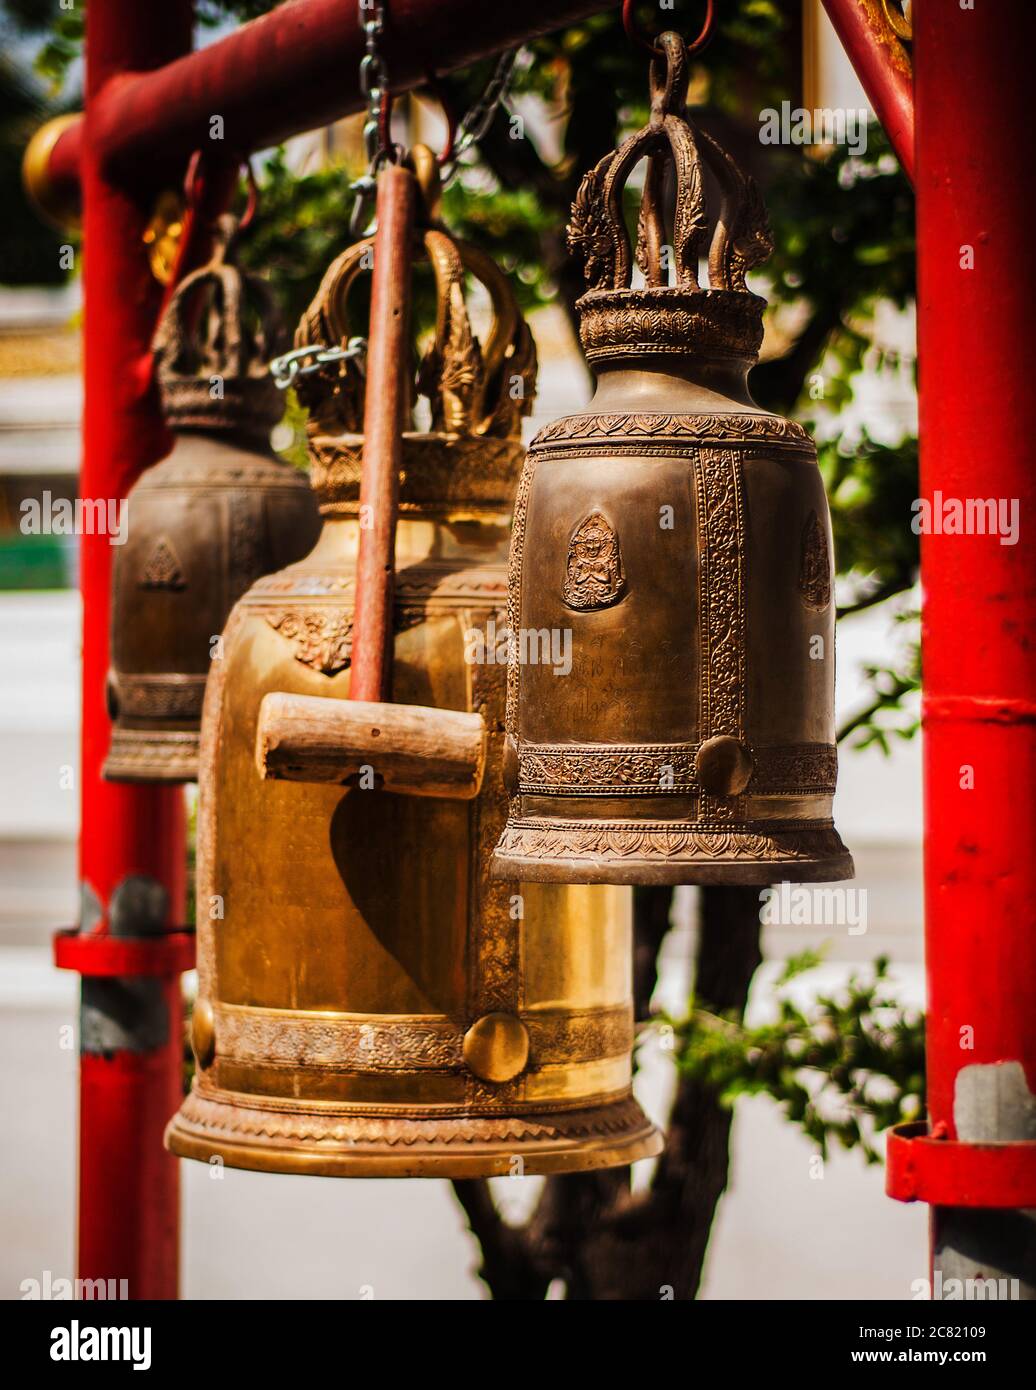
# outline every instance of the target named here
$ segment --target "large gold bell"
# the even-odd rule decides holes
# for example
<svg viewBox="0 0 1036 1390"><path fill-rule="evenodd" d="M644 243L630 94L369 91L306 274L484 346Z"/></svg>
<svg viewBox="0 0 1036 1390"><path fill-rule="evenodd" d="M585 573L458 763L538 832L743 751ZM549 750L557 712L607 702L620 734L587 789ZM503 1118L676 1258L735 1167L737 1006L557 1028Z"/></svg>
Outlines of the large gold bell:
<svg viewBox="0 0 1036 1390"><path fill-rule="evenodd" d="M505 818L502 758L506 654L498 654L491 627L505 624L508 509L521 459L520 424L535 383L535 350L507 283L487 258L431 227L422 236L438 289L437 332L415 378L430 407L430 428L405 434L396 549L393 705L348 701L360 503L362 371L349 355L299 380L309 418L312 477L324 518L322 536L308 558L256 583L233 611L207 692L203 727L198 860L198 998L192 1027L197 1066L194 1088L167 1131L167 1144L178 1155L268 1171L346 1176L468 1176L589 1169L657 1153L661 1140L631 1096L631 931L628 898L621 890L493 881L487 867ZM299 329L298 347L349 344L345 296L371 251L367 241L338 257ZM421 796L392 791L417 738L433 713L458 746L425 749L440 770ZM495 315L483 349L473 335L462 291L466 272L487 286Z"/></svg>
<svg viewBox="0 0 1036 1390"><path fill-rule="evenodd" d="M746 288L746 276L772 249L767 217L756 188L722 149L685 120L686 56L679 36L667 33L654 69L651 122L586 174L573 209L569 244L583 259L589 289L579 302L582 345L599 383L587 410L547 425L531 445L519 488L511 554L507 774L514 800L494 859L498 872L528 880L585 883L752 884L851 877L853 864L831 821L837 762L834 738L834 616L830 520L814 446L801 426L759 410L746 385L761 342L764 301ZM646 155L648 162L635 257L647 283L631 289L631 248L622 213L622 189L631 170ZM722 201L709 247L704 165L719 183ZM676 197L671 231L663 221L663 171L675 169ZM711 289L698 285L698 262L708 251Z"/></svg>
<svg viewBox="0 0 1036 1390"><path fill-rule="evenodd" d="M234 222L222 218L213 262L185 278L173 296L155 336L154 357L165 416L175 440L170 456L144 473L128 494L126 534L116 552L113 577L112 660L107 696L114 725L104 775L110 780L172 782L196 780L199 730L205 683L212 661L220 656L219 635L233 603L258 577L301 556L312 546L320 522L306 477L274 455L269 446L271 430L283 414L283 401L265 366L277 324L262 283L243 276L227 253ZM248 334L248 299L259 300L261 331Z"/></svg>

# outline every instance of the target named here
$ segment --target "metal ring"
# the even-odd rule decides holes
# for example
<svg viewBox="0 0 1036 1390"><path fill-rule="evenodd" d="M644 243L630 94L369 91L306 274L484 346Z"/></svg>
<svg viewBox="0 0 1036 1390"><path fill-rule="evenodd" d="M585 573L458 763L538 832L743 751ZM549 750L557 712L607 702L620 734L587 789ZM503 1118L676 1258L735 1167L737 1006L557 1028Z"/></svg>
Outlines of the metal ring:
<svg viewBox="0 0 1036 1390"><path fill-rule="evenodd" d="M371 163L370 174L375 177L384 163L400 164L405 161L407 154L406 148L398 143L391 143L379 149Z"/></svg>
<svg viewBox="0 0 1036 1390"><path fill-rule="evenodd" d="M200 175L203 159L203 153L200 149L194 151L190 159L184 181L184 197L186 206L193 214L197 214L201 205L203 179ZM254 218L258 201L258 189L253 167L250 159L246 158L240 161L240 166L245 172L248 185L248 194L245 208L237 224L236 231L241 232L249 226Z"/></svg>
<svg viewBox="0 0 1036 1390"><path fill-rule="evenodd" d="M436 156L436 161L440 168L444 167L454 155L456 144L458 127L455 112L448 100L443 85L433 73L425 72L425 85L441 107L447 123L447 135L444 147Z"/></svg>
<svg viewBox="0 0 1036 1390"><path fill-rule="evenodd" d="M623 0L622 9L622 20L625 31L630 41L657 57L663 56L663 51L654 41L647 38L641 33L636 20L636 0ZM711 39L715 25L715 0L706 0L706 14L700 33L694 41L685 45L686 54L690 56L703 50Z"/></svg>
<svg viewBox="0 0 1036 1390"><path fill-rule="evenodd" d="M245 171L248 187L248 194L245 208L238 223L237 229L239 233L247 228L254 219L258 201L258 190L254 170L250 159L245 159L242 164Z"/></svg>
<svg viewBox="0 0 1036 1390"><path fill-rule="evenodd" d="M376 87L380 90L381 65L374 54L367 53L360 61L358 84L362 95L368 98Z"/></svg>

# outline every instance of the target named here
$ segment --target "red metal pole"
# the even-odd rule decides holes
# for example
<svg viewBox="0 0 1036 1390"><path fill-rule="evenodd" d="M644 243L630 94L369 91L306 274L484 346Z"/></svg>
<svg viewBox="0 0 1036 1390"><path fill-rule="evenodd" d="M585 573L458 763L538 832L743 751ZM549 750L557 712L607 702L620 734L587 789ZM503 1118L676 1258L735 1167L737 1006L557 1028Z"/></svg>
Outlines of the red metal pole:
<svg viewBox="0 0 1036 1390"><path fill-rule="evenodd" d="M922 535L928 1013L929 1140L901 1134L890 1139L889 1191L932 1201L935 1278L1018 1278L1020 1297L1036 1298L1036 1218L1018 1207L1036 1207L1036 855L1036 479L1030 442L1032 313L1036 298L1036 267L1029 243L1031 86L1025 55L1036 41L1036 11L1029 0L999 0L966 8L936 0L916 0L914 9L917 121L921 497L932 504L932 526ZM991 498L1002 534L957 534L942 524L948 501Z"/></svg>
<svg viewBox="0 0 1036 1390"><path fill-rule="evenodd" d="M824 7L908 178L913 179L915 149L914 126L914 99L910 57L890 25L881 0L823 0Z"/></svg>
<svg viewBox="0 0 1036 1390"><path fill-rule="evenodd" d="M178 1165L162 1146L163 1128L179 1102L182 1059L180 972L188 959L181 935L169 933L183 921L186 867L184 810L181 790L107 783L100 776L110 731L104 693L109 660L109 589L113 547L104 535L82 536L83 663L80 872L83 904L79 934L58 940L57 961L82 971L78 1269L81 1279L126 1279L130 1298L175 1298L178 1272ZM81 178L84 204L85 392L81 493L84 498L123 498L142 470L162 457L170 447L148 370L149 347L160 296L142 240L151 201L107 179L93 138L95 105L120 74L164 65L191 47L192 0L164 0L161 5L141 5L138 0L103 0L87 10L85 137L82 141Z"/></svg>

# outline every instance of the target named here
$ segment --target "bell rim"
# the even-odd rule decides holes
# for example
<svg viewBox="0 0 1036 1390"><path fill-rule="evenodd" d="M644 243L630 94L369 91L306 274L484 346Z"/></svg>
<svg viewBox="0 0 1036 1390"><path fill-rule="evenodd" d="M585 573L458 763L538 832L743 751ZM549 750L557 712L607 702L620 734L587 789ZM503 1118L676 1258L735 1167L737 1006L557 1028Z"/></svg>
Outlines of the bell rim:
<svg viewBox="0 0 1036 1390"><path fill-rule="evenodd" d="M198 780L200 735L197 729L164 730L160 729L123 727L117 725L113 727L109 750L102 768L102 776L105 781L124 783L192 783Z"/></svg>
<svg viewBox="0 0 1036 1390"><path fill-rule="evenodd" d="M520 1158L524 1175L535 1176L626 1166L643 1158L657 1157L664 1145L664 1137L630 1095L583 1108L589 1127L598 1121L601 1131L540 1138L517 1138L505 1128L517 1117L531 1124L555 1124L562 1116L547 1109L519 1115L455 1115L442 1119L410 1120L419 1137L405 1142L374 1138L359 1142L318 1140L289 1142L268 1137L265 1142L249 1141L227 1129L212 1129L191 1119L189 1112L194 1092L167 1125L164 1146L176 1156L206 1162L216 1157L231 1168L284 1174L350 1178L400 1177L459 1178L506 1176L513 1172L514 1158ZM490 1124L497 1117L500 1122L500 1137L464 1142L466 1151L461 1153L453 1142L437 1136L454 1125L458 1136L475 1120ZM369 1130L389 1132L393 1117L371 1115L358 1117ZM607 1124L617 1110L630 1114L630 1122L623 1128ZM262 1118L261 1097L248 1097L247 1109ZM206 1097L206 1101L232 1112L238 1107ZM428 1139L420 1140L420 1127L427 1127ZM282 1112L269 1112L269 1118L285 1119Z"/></svg>
<svg viewBox="0 0 1036 1390"><path fill-rule="evenodd" d="M855 878L855 866L850 852L844 851L814 859L777 859L753 863L737 860L674 858L664 861L629 858L604 863L592 857L570 857L546 860L496 851L492 857L491 874L492 878L533 882L554 882L578 885L765 886L780 882L799 883L845 881Z"/></svg>

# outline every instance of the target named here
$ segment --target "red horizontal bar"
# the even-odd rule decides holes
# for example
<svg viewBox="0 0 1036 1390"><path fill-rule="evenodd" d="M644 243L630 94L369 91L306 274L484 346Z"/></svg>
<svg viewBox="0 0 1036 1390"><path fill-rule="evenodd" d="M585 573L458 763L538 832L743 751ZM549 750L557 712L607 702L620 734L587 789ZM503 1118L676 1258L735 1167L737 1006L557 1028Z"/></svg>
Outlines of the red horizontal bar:
<svg viewBox="0 0 1036 1390"><path fill-rule="evenodd" d="M1036 1142L968 1143L930 1136L924 1123L899 1125L890 1131L886 1154L886 1190L889 1196L904 1201L919 1200L939 1207L996 1208L1036 1208Z"/></svg>
<svg viewBox="0 0 1036 1390"><path fill-rule="evenodd" d="M81 975L97 977L141 976L171 976L193 969L195 964L195 937L193 932L181 931L164 933L150 937L120 937L104 934L89 934L71 930L56 933L54 940L54 959L56 967L76 971Z"/></svg>
<svg viewBox="0 0 1036 1390"><path fill-rule="evenodd" d="M355 3L344 0L294 0L244 25L223 39L151 72L121 76L92 99L89 123L90 146L106 172L153 182L167 175L170 164L181 169L194 150L213 148L214 117L222 120L222 150L242 155L274 145L295 134L324 125L362 107L358 73L364 50ZM394 0L383 46L393 92L420 86L430 74L455 69L608 8L602 0L522 0L521 4L487 4L485 0ZM58 139L48 165L54 182L69 180L78 168L83 139L82 120Z"/></svg>

